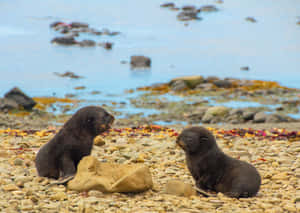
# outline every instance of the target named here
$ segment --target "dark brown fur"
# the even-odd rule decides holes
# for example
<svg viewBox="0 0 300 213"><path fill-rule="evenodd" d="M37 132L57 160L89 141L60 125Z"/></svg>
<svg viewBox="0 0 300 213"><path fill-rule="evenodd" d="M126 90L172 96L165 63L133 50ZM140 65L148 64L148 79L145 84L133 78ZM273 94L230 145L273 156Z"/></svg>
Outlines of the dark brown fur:
<svg viewBox="0 0 300 213"><path fill-rule="evenodd" d="M261 182L261 178L256 168L249 164L249 163L232 158L223 153L217 145L215 138L208 130L202 127L191 127L182 131L182 132L178 137L176 143L185 151L186 155L187 166L193 177L198 187L204 190L210 190L223 193L231 197L248 197L255 196L259 190Z"/></svg>
<svg viewBox="0 0 300 213"><path fill-rule="evenodd" d="M42 146L37 154L35 162L39 176L47 177L56 179L63 178L74 175L76 172L79 161L85 156L90 155L93 144L94 137L109 129L115 118L103 109L104 108L93 106L89 106L80 109L67 121L59 132L49 142Z"/></svg>

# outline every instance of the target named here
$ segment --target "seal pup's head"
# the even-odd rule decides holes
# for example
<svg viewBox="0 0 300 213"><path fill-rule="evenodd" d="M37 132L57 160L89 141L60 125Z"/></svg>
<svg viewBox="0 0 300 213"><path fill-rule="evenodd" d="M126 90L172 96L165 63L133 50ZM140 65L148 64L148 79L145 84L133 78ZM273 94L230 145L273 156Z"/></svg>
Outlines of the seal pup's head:
<svg viewBox="0 0 300 213"><path fill-rule="evenodd" d="M100 107L96 106L88 106L80 109L70 118L65 125L65 127L71 130L76 131L83 132L83 131L94 136L98 135L106 131L111 128L111 126L115 118L104 109Z"/></svg>
<svg viewBox="0 0 300 213"><path fill-rule="evenodd" d="M213 148L217 146L216 142L214 137L210 131L203 127L191 127L184 129L181 133L177 138L176 142L185 152L186 153L191 155L195 154L199 155L200 154L204 154Z"/></svg>

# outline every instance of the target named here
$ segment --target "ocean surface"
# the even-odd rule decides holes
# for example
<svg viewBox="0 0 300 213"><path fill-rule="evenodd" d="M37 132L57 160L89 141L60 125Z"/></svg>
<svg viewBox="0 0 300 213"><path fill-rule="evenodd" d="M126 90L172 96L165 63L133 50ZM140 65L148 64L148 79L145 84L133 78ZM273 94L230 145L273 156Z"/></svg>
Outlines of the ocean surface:
<svg viewBox="0 0 300 213"><path fill-rule="evenodd" d="M300 88L300 25L296 23L300 20L300 0L224 0L224 4L219 4L215 1L201 0L179 0L173 2L179 7L192 4L198 6L213 4L219 8L219 12L205 13L200 13L201 21L190 21L188 27L176 19L177 12L166 9L160 8L160 4L168 2L160 0L119 0L109 1L89 0L85 1L53 0L49 1L27 0L1 0L0 8L0 97L13 87L17 86L30 96L50 96L54 95L61 97L69 93L78 93L80 98L91 99L104 99L110 95L123 94L124 90L160 82L165 82L175 77L189 75L196 75L269 80L276 81L285 86ZM54 46L50 43L51 39L60 34L50 29L49 25L53 22L59 20L67 22L76 21L87 22L92 27L100 30L106 28L113 31L120 31L121 35L113 36L89 36L98 42L108 41L114 43L113 49L109 51L101 47L89 48ZM121 61L129 61L131 55L145 55L152 59L151 69L145 70L131 70L129 64L122 64ZM71 71L85 78L77 80L57 77L54 72L63 73L67 71ZM246 21L245 17L253 17L258 21L254 23ZM86 86L86 90L80 91L74 90L75 86ZM101 91L100 95L96 96L88 95L95 90ZM243 66L250 66L250 71L239 70Z"/></svg>

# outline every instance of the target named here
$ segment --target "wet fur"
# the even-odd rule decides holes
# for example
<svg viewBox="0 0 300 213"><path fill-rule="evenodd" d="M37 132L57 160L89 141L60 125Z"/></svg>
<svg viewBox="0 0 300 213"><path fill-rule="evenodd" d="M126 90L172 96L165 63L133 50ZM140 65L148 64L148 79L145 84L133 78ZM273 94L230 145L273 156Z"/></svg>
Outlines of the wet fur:
<svg viewBox="0 0 300 213"><path fill-rule="evenodd" d="M192 175L198 187L204 190L211 190L217 192L221 192L231 197L251 197L256 195L259 190L261 182L261 178L256 168L249 164L249 163L232 158L223 153L219 147L218 147L214 137L208 130L202 127L193 127L183 130L176 140L177 144L182 147L186 154L186 160L188 168Z"/></svg>
<svg viewBox="0 0 300 213"><path fill-rule="evenodd" d="M80 109L69 119L58 133L49 142L42 146L37 155L35 161L36 166L39 176L47 177L57 179L72 176L76 173L78 162L85 156L90 155L92 149L94 137L109 129L114 119L115 118L103 109L104 108L93 106L89 106Z"/></svg>

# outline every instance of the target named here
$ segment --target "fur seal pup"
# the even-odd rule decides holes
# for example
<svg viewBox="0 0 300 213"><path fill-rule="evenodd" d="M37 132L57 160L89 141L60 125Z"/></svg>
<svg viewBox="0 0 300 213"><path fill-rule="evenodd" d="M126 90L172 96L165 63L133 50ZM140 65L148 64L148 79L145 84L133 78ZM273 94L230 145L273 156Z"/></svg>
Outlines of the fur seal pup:
<svg viewBox="0 0 300 213"><path fill-rule="evenodd" d="M228 196L238 198L255 196L259 190L261 182L261 178L255 167L246 162L235 159L224 154L218 146L214 137L209 130L202 127L191 127L183 130L176 140L176 142L184 151L186 155L186 160L188 168L194 179L198 188L205 190L211 190L217 192L221 192Z"/></svg>
<svg viewBox="0 0 300 213"><path fill-rule="evenodd" d="M90 155L93 144L93 140L96 136L110 128L115 118L102 108L95 106L89 106L80 109L66 122L62 128L49 142L42 146L36 156L35 163L39 176L47 177L56 179L61 178L66 178L75 175L79 161L85 156Z"/></svg>

